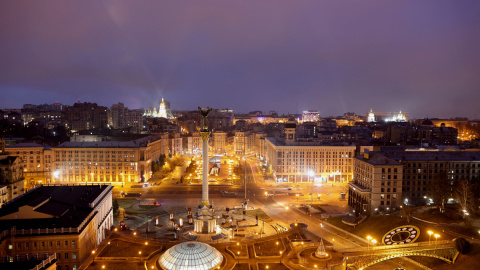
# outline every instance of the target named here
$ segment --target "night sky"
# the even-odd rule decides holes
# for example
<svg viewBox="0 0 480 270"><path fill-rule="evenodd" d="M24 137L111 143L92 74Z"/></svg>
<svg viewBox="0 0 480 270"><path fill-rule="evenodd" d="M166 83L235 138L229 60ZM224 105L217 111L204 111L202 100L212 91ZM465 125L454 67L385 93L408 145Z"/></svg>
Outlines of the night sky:
<svg viewBox="0 0 480 270"><path fill-rule="evenodd" d="M474 118L479 111L480 91L480 0L366 1L308 0L168 1L34 1L2 0L0 6L0 108L20 107L26 103L37 104L59 102L70 105L79 100L109 106L120 101L132 109L157 106L162 97L170 101L172 109L194 109L198 106L233 109L237 112L276 110L281 113L294 113L310 109L319 110L322 116L340 115L348 111L364 115L371 108L377 111L408 111L414 118L463 116Z"/></svg>

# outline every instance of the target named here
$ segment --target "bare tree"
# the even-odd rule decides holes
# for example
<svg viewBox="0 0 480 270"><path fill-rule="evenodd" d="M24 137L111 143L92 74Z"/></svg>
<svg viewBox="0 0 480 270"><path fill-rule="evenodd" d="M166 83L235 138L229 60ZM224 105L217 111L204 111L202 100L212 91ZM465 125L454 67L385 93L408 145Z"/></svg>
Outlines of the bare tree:
<svg viewBox="0 0 480 270"><path fill-rule="evenodd" d="M401 206L401 213L402 217L405 217L407 221L407 224L409 224L411 219L411 215L415 209L414 207L410 205L405 205L405 204Z"/></svg>
<svg viewBox="0 0 480 270"><path fill-rule="evenodd" d="M458 181L455 189L454 195L455 193L455 197L458 201L462 209L463 210L467 211L470 209L474 202L474 184L468 180L467 179L463 179Z"/></svg>
<svg viewBox="0 0 480 270"><path fill-rule="evenodd" d="M438 207L441 213L443 213L445 209L445 204L448 199L448 198L452 196L452 186L447 174L444 170L436 174L433 180L432 186L431 188L432 196Z"/></svg>

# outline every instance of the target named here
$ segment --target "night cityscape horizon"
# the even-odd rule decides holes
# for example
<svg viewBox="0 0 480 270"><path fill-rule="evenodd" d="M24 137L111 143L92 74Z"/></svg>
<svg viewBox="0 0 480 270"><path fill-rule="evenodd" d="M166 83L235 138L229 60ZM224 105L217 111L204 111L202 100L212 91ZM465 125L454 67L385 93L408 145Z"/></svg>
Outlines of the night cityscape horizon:
<svg viewBox="0 0 480 270"><path fill-rule="evenodd" d="M91 0L77 1L49 0L40 1L0 0L0 270L290 270L421 270L480 269L480 110L480 0L368 1L269 0L219 1L206 0L142 1Z"/></svg>

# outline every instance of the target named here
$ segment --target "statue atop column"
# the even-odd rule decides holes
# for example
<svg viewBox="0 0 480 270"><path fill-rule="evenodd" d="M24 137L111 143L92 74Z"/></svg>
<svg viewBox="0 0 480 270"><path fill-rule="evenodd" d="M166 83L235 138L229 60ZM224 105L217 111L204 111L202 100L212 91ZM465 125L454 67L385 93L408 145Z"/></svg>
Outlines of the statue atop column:
<svg viewBox="0 0 480 270"><path fill-rule="evenodd" d="M207 118L208 114L210 113L212 109L210 108L204 108L198 107L199 110L203 118L203 127L201 131L208 131Z"/></svg>

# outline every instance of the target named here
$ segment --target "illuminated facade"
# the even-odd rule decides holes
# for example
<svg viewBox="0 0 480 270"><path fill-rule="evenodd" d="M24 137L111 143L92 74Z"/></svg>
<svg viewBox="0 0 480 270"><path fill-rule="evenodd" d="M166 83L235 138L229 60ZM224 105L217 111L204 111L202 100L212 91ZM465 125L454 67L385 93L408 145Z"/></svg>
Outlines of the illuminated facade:
<svg viewBox="0 0 480 270"><path fill-rule="evenodd" d="M270 167L276 180L280 182L311 182L312 180L316 182L342 182L352 180L353 170L352 158L355 152L356 146L340 146L318 145L313 144L307 145L298 144L294 145L286 145L277 141L273 138L265 138L267 163ZM313 176L308 175L310 171L313 172Z"/></svg>
<svg viewBox="0 0 480 270"><path fill-rule="evenodd" d="M56 183L67 182L106 182L114 184L121 184L127 182L138 182L150 179L151 175L151 161L158 160L163 150L162 145L164 140L151 136L131 141L121 142L116 141L98 142L66 142L53 149L53 157L54 179Z"/></svg>
<svg viewBox="0 0 480 270"><path fill-rule="evenodd" d="M368 114L368 122L375 122L375 115L373 111L373 110L372 108Z"/></svg>
<svg viewBox="0 0 480 270"><path fill-rule="evenodd" d="M145 111L143 115L147 117L159 118L174 119L174 118L170 110L169 102L164 101L163 97L162 100L159 105L159 108L158 113L155 107L153 110L150 108Z"/></svg>
<svg viewBox="0 0 480 270"><path fill-rule="evenodd" d="M7 186L6 200L10 200L23 194L25 190L24 184L23 167L21 158L14 156L4 155L0 155L0 185L4 185Z"/></svg>
<svg viewBox="0 0 480 270"><path fill-rule="evenodd" d="M320 119L320 115L318 111L308 110L310 111L303 111L302 118L302 122L318 122Z"/></svg>
<svg viewBox="0 0 480 270"><path fill-rule="evenodd" d="M36 185L48 183L52 180L53 176L53 172L51 164L51 155L52 151L44 146L39 144L33 143L21 143L19 144L6 146L6 150L10 156L15 156L20 157L22 161L23 172L25 180L25 184L27 189L33 188Z"/></svg>

